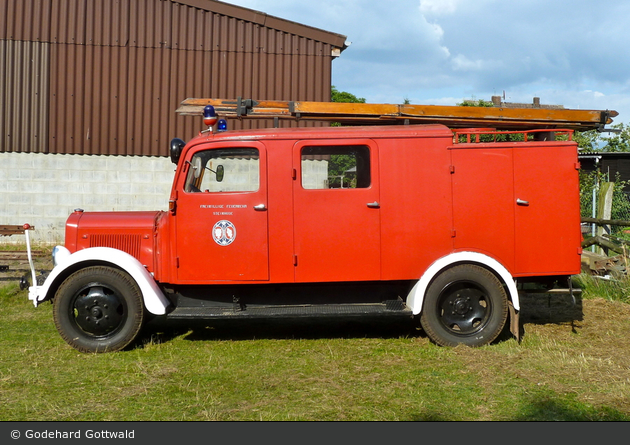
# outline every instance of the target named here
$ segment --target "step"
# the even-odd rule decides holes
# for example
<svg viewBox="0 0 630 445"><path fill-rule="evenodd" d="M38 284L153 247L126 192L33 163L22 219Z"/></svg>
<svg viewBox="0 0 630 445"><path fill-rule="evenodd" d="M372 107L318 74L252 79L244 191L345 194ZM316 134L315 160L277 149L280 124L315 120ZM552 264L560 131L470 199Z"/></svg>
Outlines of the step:
<svg viewBox="0 0 630 445"><path fill-rule="evenodd" d="M322 317L386 316L412 316L412 312L402 301L392 300L381 303L359 304L328 304L306 305L246 306L242 310L237 306L186 307L179 307L167 315L167 319L206 319L245 318L249 319L278 317L285 318Z"/></svg>

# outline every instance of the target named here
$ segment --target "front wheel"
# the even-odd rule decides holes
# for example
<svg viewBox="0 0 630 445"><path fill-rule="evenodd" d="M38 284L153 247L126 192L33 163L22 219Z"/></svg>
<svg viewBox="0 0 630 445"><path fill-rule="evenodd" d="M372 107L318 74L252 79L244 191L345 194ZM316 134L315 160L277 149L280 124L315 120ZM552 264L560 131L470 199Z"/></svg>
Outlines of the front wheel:
<svg viewBox="0 0 630 445"><path fill-rule="evenodd" d="M64 281L56 292L53 303L53 316L56 327L63 339L74 348L82 352L107 352L120 351L126 347L135 339L142 327L144 319L144 307L141 293L135 281L126 273L116 268L105 266L90 266L75 272Z"/></svg>
<svg viewBox="0 0 630 445"><path fill-rule="evenodd" d="M506 292L502 284L492 272L480 266L469 264L463 264L451 268L440 274L428 288L421 318L421 326L432 341L441 346L454 346L462 344L474 347L486 345L495 340L504 329L508 314L508 302Z"/></svg>

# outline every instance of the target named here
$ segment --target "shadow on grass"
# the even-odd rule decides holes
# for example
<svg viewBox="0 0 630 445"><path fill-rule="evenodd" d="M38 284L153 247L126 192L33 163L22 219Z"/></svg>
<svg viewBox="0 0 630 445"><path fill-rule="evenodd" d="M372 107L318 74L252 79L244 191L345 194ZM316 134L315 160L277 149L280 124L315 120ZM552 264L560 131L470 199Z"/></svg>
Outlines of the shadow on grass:
<svg viewBox="0 0 630 445"><path fill-rule="evenodd" d="M563 325L570 324L573 333L577 333L579 328L579 323L575 323L584 320L583 305L583 301L580 293L576 293L572 296L568 294L557 294L543 293L539 294L529 294L521 295L520 328L521 339L528 334L524 324L537 324L541 325L550 324Z"/></svg>
<svg viewBox="0 0 630 445"><path fill-rule="evenodd" d="M359 317L300 318L236 319L228 320L224 319L205 321L183 320L169 320L159 317L148 323L143 331L141 342L167 342L184 335L187 340L196 341L228 340L277 339L363 338L426 337L417 320L409 317L372 317L363 315ZM575 300L568 294L530 293L521 296L521 325L522 335L527 335L522 324L562 324L583 320L582 300L579 293L574 294ZM514 338L507 329L495 342L501 342Z"/></svg>
<svg viewBox="0 0 630 445"><path fill-rule="evenodd" d="M592 407L570 400L565 400L546 395L541 395L532 398L532 400L524 404L519 413L515 415L513 419L500 419L505 421L528 422L591 422L595 421L606 422L611 422L630 421L630 416L611 408L605 407ZM452 421L457 419L449 418L442 413L433 411L429 409L415 416L412 420L416 421L429 422Z"/></svg>
<svg viewBox="0 0 630 445"><path fill-rule="evenodd" d="M520 413L512 420L517 421L626 421L630 420L630 416L624 414L616 410L606 407L590 407L579 404L571 400L553 399L547 396L541 396L536 398L522 408Z"/></svg>
<svg viewBox="0 0 630 445"><path fill-rule="evenodd" d="M419 328L416 321L408 318L393 319L373 318L353 318L337 317L329 319L305 319L297 318L293 319L229 320L219 320L210 322L168 321L157 319L148 323L143 331L142 337L151 341L166 342L183 335L186 340L195 341L230 340L234 341L260 339L311 339L334 338L385 338L418 337L425 335Z"/></svg>
<svg viewBox="0 0 630 445"><path fill-rule="evenodd" d="M167 342L184 334L187 340L196 341L270 339L310 339L333 338L379 338L426 337L417 321L406 317L394 318L364 317L335 317L323 319L302 318L286 319L281 318L236 320L217 320L206 322L188 320L184 321L166 320L159 318L148 323L143 332L143 339L160 342ZM569 295L527 294L521 301L521 324L530 323L536 324L565 323L583 320L582 300L579 295L575 295L575 303ZM507 329L497 341L505 341L513 338Z"/></svg>

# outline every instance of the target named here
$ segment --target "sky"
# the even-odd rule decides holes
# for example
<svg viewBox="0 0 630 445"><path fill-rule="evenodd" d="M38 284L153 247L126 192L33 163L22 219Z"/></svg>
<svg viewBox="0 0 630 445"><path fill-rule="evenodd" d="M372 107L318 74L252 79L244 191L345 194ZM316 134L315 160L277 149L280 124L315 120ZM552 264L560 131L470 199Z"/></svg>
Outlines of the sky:
<svg viewBox="0 0 630 445"><path fill-rule="evenodd" d="M229 3L263 12L270 15L346 36L348 47L332 64L332 83L338 89L366 99L368 103L402 103L407 98L412 104L435 105L454 105L468 99L491 100L492 96L505 96L505 102L531 103L538 96L542 104L562 105L566 108L619 111L614 123L630 124L630 0L610 0L603 2L588 0L361 0L223 0Z"/></svg>

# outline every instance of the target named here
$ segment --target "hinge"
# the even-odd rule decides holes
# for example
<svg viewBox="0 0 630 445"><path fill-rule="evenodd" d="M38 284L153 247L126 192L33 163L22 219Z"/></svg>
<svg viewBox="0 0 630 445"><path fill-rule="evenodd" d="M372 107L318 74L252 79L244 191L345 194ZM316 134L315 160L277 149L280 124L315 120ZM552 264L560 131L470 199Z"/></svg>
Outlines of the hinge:
<svg viewBox="0 0 630 445"><path fill-rule="evenodd" d="M455 172L455 167L454 165L450 165L450 168L449 169L451 174L454 174Z"/></svg>
<svg viewBox="0 0 630 445"><path fill-rule="evenodd" d="M175 258L176 262L175 260L176 264L176 268L179 268L180 266L180 264L179 257L177 257Z"/></svg>
<svg viewBox="0 0 630 445"><path fill-rule="evenodd" d="M298 265L298 260L297 255L293 255L293 265L296 266Z"/></svg>
<svg viewBox="0 0 630 445"><path fill-rule="evenodd" d="M292 169L292 179L295 180L297 179L297 171L294 167L294 169Z"/></svg>
<svg viewBox="0 0 630 445"><path fill-rule="evenodd" d="M581 165L580 162L576 162L575 165L574 164L576 170L580 170L581 169Z"/></svg>
<svg viewBox="0 0 630 445"><path fill-rule="evenodd" d="M453 229L451 231L451 237L454 238L456 237L456 231L457 230Z"/></svg>

